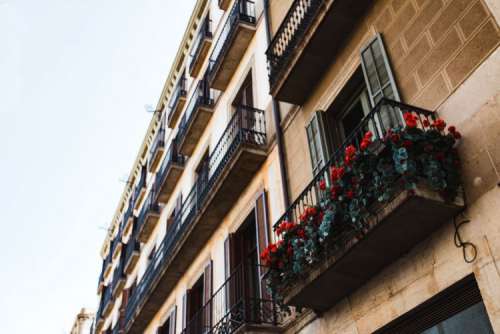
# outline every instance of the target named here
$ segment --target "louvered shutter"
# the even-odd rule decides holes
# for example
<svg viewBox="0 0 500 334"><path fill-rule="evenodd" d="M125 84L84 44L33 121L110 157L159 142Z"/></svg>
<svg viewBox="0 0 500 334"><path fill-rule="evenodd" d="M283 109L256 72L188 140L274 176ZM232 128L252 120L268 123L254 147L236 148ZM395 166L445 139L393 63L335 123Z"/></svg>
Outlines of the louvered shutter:
<svg viewBox="0 0 500 334"><path fill-rule="evenodd" d="M364 76L372 107L374 107L383 97L400 102L400 97L383 42L381 35L377 33L377 36L364 47L361 50L361 62ZM402 120L401 113L397 110L389 107L385 107L381 112L380 127L385 130L402 124Z"/></svg>
<svg viewBox="0 0 500 334"><path fill-rule="evenodd" d="M177 310L177 306L174 306L170 314L169 319L169 334L175 334L176 332L176 324Z"/></svg>
<svg viewBox="0 0 500 334"><path fill-rule="evenodd" d="M327 132L325 115L323 111L316 111L311 121L306 127L306 129L309 147L313 176L317 175L319 172L325 165L328 160L329 155L329 151L327 138L326 134Z"/></svg>
<svg viewBox="0 0 500 334"><path fill-rule="evenodd" d="M204 326L203 326L205 330L210 329L212 324L212 307L211 300L212 292L213 270L212 261L211 259L205 268L204 272L203 285L204 283L203 290L203 297L204 313L203 318Z"/></svg>
<svg viewBox="0 0 500 334"><path fill-rule="evenodd" d="M270 300L271 296L269 295L265 281L264 276L267 271L268 270L260 265L260 254L262 253L269 243L270 233L269 231L270 227L268 223L267 200L267 196L265 191L256 199L255 209L257 241L258 257L258 262L259 264L258 271L260 286L260 295L263 300Z"/></svg>

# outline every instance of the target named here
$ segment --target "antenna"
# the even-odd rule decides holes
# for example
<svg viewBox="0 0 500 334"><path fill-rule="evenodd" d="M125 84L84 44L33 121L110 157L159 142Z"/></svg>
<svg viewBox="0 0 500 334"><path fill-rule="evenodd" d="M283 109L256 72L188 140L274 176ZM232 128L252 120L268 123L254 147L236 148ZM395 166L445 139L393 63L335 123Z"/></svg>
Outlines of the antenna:
<svg viewBox="0 0 500 334"><path fill-rule="evenodd" d="M150 104L145 104L144 106L144 110L149 113L157 113L161 112L161 108L160 110L156 109Z"/></svg>

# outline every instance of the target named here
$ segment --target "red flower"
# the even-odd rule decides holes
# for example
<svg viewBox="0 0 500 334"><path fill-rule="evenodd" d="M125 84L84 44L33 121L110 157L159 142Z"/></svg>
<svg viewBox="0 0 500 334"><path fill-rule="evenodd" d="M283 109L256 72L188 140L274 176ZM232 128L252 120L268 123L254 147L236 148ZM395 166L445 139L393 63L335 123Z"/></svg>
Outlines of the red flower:
<svg viewBox="0 0 500 334"><path fill-rule="evenodd" d="M297 230L297 236L302 239L305 239L306 237L305 230L301 228L302 229Z"/></svg>
<svg viewBox="0 0 500 334"><path fill-rule="evenodd" d="M367 131L364 136L364 139L369 139L370 141L373 136L373 133L371 131Z"/></svg>
<svg viewBox="0 0 500 334"><path fill-rule="evenodd" d="M325 190L326 188L326 183L324 179L322 179L319 184L320 191L321 190Z"/></svg>
<svg viewBox="0 0 500 334"><path fill-rule="evenodd" d="M450 126L449 125L448 130L450 133L455 133L456 131L456 127L454 126Z"/></svg>
<svg viewBox="0 0 500 334"><path fill-rule="evenodd" d="M446 128L446 122L443 122L445 121L441 119L437 119L432 123L432 127L436 128L437 130L442 131Z"/></svg>
<svg viewBox="0 0 500 334"><path fill-rule="evenodd" d="M402 147L409 148L413 145L412 141L408 140L405 140L405 142L404 140L402 144L404 146Z"/></svg>
<svg viewBox="0 0 500 334"><path fill-rule="evenodd" d="M456 131L452 133L455 139L460 139L462 137L460 132Z"/></svg>
<svg viewBox="0 0 500 334"><path fill-rule="evenodd" d="M422 123L423 123L424 128L426 128L430 126L430 122L426 119L424 119Z"/></svg>
<svg viewBox="0 0 500 334"><path fill-rule="evenodd" d="M360 145L360 150L363 151L367 149L371 142L364 139L363 139Z"/></svg>
<svg viewBox="0 0 500 334"><path fill-rule="evenodd" d="M346 193L346 196L350 199L352 199L354 196L354 192L352 190L348 190Z"/></svg>
<svg viewBox="0 0 500 334"><path fill-rule="evenodd" d="M406 123L407 127L411 128L415 128L417 125L417 117L413 114L409 112L405 112L403 116Z"/></svg>
<svg viewBox="0 0 500 334"><path fill-rule="evenodd" d="M400 138L399 134L395 134L393 132L390 136L391 141L394 143L395 143L399 142Z"/></svg>
<svg viewBox="0 0 500 334"><path fill-rule="evenodd" d="M331 178L333 182L334 182L342 178L345 173L345 171L344 167L332 167L331 172Z"/></svg>
<svg viewBox="0 0 500 334"><path fill-rule="evenodd" d="M317 213L317 209L314 207L308 207L306 210L307 215L310 216L315 216Z"/></svg>
<svg viewBox="0 0 500 334"><path fill-rule="evenodd" d="M351 145L350 145L346 147L345 152L345 156L348 157L346 156L352 157L356 154L356 150L355 146Z"/></svg>
<svg viewBox="0 0 500 334"><path fill-rule="evenodd" d="M276 253L278 249L276 245L277 244L270 244L268 247L270 252L272 253Z"/></svg>

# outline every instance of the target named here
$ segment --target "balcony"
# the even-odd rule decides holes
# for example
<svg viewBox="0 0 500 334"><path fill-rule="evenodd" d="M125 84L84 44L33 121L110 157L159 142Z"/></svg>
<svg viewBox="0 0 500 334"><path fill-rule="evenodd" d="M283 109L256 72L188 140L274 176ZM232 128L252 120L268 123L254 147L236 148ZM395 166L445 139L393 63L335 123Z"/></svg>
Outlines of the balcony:
<svg viewBox="0 0 500 334"><path fill-rule="evenodd" d="M268 285L283 297L285 302L290 305L309 308L319 312L324 312L372 278L385 267L406 253L463 210L464 206L453 133L447 133L441 128L428 124L438 124L435 113L388 100L383 100L365 118L334 154L329 162L313 180L274 226L278 249L261 255L271 268L267 278ZM307 262L294 255L293 259L275 254L300 254L300 248L283 251L280 247L302 244L305 240L314 244L314 254L308 254L315 262ZM401 115L405 115L406 127L394 124L402 124ZM301 268L302 275L295 274L297 268Z"/></svg>
<svg viewBox="0 0 500 334"><path fill-rule="evenodd" d="M163 119L161 122L162 124L152 143L151 148L149 154L148 165L150 173L155 173L161 161L161 157L162 157L165 150L165 127L163 124Z"/></svg>
<svg viewBox="0 0 500 334"><path fill-rule="evenodd" d="M224 10L224 11L228 9L230 4L232 0L218 0L218 5L220 9Z"/></svg>
<svg viewBox="0 0 500 334"><path fill-rule="evenodd" d="M140 212L137 220L138 222L138 232L137 237L140 242L147 242L153 231L159 219L161 211L159 204L155 200L156 195L154 190L152 189L149 193L147 198Z"/></svg>
<svg viewBox="0 0 500 334"><path fill-rule="evenodd" d="M154 187L156 196L155 200L159 203L166 204L168 201L184 169L185 158L177 152L177 146L175 138L169 148L156 175Z"/></svg>
<svg viewBox="0 0 500 334"><path fill-rule="evenodd" d="M99 302L99 306L95 317L95 333L100 333L101 330L103 325L104 325L104 319L102 315L103 299L101 298ZM94 333L93 331L92 333Z"/></svg>
<svg viewBox="0 0 500 334"><path fill-rule="evenodd" d="M145 195L147 188L146 182L147 178L147 174L148 172L146 166L142 166L141 168L139 180L135 187L134 194L134 202L133 200L135 207L133 208L137 210L140 206Z"/></svg>
<svg viewBox="0 0 500 334"><path fill-rule="evenodd" d="M109 276L111 272L112 266L112 259L111 246L110 244L110 249L107 255L104 260L104 270L103 275L105 281Z"/></svg>
<svg viewBox="0 0 500 334"><path fill-rule="evenodd" d="M126 274L124 270L126 255L125 257L125 253L122 253L121 257L120 255L120 260L118 265L117 265L113 274L113 278L111 286L112 288L112 293L115 298L122 292L125 285L126 279Z"/></svg>
<svg viewBox="0 0 500 334"><path fill-rule="evenodd" d="M294 0L290 8L277 31L266 53L269 64L269 76L272 95L279 100L299 105L303 104L330 65L334 61L336 56L371 4L370 0L359 0L354 7L351 1L343 0Z"/></svg>
<svg viewBox="0 0 500 334"><path fill-rule="evenodd" d="M112 286L107 286L104 290L102 297L102 317L105 318L109 315L112 310L114 306L114 301L112 291Z"/></svg>
<svg viewBox="0 0 500 334"><path fill-rule="evenodd" d="M200 80L190 99L190 101L180 122L179 129L177 136L177 141L179 152L185 156L191 156L213 113L214 101L214 91L208 87L206 80Z"/></svg>
<svg viewBox="0 0 500 334"><path fill-rule="evenodd" d="M212 31L212 22L208 15L203 21L200 29L198 33L196 38L193 43L189 68L189 70L191 77L196 78L199 74L205 59L212 44L212 40L213 36Z"/></svg>
<svg viewBox="0 0 500 334"><path fill-rule="evenodd" d="M137 223L135 223L132 229L132 233L126 245L125 252L124 271L127 275L131 274L137 263L139 259L140 253L140 242L137 240L136 235L137 227Z"/></svg>
<svg viewBox="0 0 500 334"><path fill-rule="evenodd" d="M182 110L186 102L187 91L186 84L186 78L184 74L183 74L177 83L173 92L170 98L170 102L168 107L169 111L167 119L167 124L169 128L173 128L178 120Z"/></svg>
<svg viewBox="0 0 500 334"><path fill-rule="evenodd" d="M221 91L225 90L240 63L255 32L256 28L255 6L253 1L247 0L236 0L220 33L211 55L208 73L211 87Z"/></svg>
<svg viewBox="0 0 500 334"><path fill-rule="evenodd" d="M141 333L161 306L190 264L217 228L236 200L250 182L266 158L267 154L267 142L265 120L263 111L247 107L238 107L215 148L211 153L204 170L200 172L201 177L195 183L189 194L183 202L182 207L158 248L136 289L129 300L126 312L126 325L127 333Z"/></svg>
<svg viewBox="0 0 500 334"><path fill-rule="evenodd" d="M248 280L249 275L258 272L258 267L254 265L239 265L231 274L221 286L216 291L202 308L191 318L180 334L224 333L230 334L237 332L257 333L276 332L283 319L283 314L274 300L270 299L262 298L260 294Z"/></svg>
<svg viewBox="0 0 500 334"><path fill-rule="evenodd" d="M121 239L122 229L120 228L117 234L111 244L111 249L112 259L114 260L118 258L122 249L122 244Z"/></svg>
<svg viewBox="0 0 500 334"><path fill-rule="evenodd" d="M134 201L133 196L131 196L126 210L123 216L123 229L122 236L124 239L130 235L132 231L134 225L135 219L133 211L134 211Z"/></svg>
<svg viewBox="0 0 500 334"><path fill-rule="evenodd" d="M105 261L103 261L102 266L102 267L99 278L98 283L97 293L100 294L105 285L104 284L104 277L105 265Z"/></svg>

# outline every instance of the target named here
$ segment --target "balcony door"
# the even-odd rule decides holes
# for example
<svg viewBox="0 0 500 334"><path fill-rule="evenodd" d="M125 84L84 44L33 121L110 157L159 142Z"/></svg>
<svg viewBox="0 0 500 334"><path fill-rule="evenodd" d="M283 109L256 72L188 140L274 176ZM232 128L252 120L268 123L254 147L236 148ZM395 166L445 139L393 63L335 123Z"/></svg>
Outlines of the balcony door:
<svg viewBox="0 0 500 334"><path fill-rule="evenodd" d="M205 268L204 272L200 277L185 294L183 302L184 322L183 326L185 334L203 334L211 332L212 322L212 263L210 261Z"/></svg>

